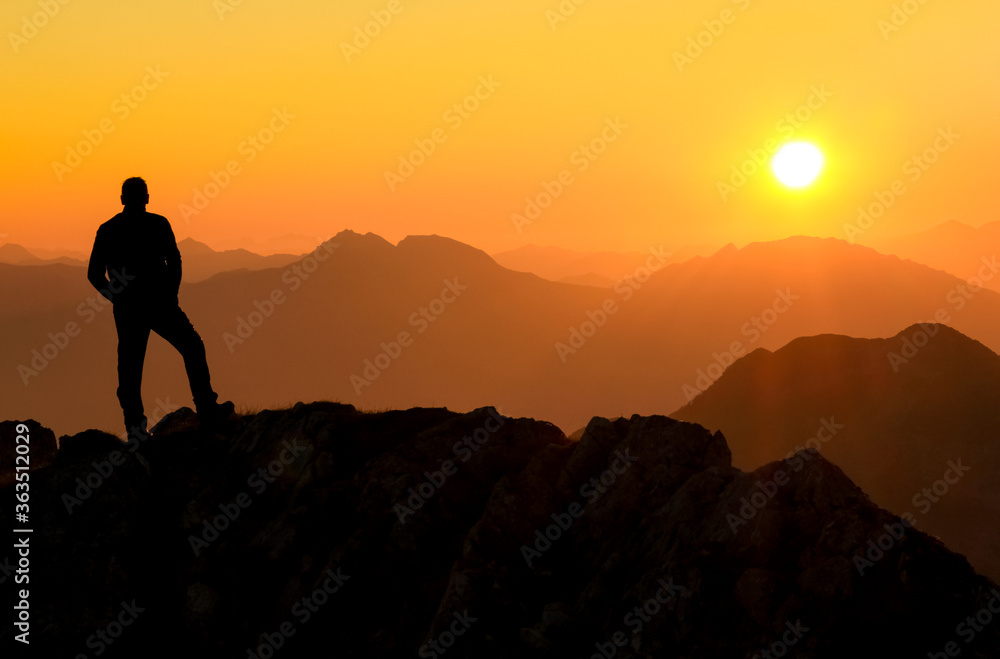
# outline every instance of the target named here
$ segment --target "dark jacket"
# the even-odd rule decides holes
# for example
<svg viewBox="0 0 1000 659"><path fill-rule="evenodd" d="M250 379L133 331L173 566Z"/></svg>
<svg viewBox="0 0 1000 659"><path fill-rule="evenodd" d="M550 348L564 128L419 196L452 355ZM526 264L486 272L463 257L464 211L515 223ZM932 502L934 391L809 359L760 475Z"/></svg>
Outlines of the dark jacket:
<svg viewBox="0 0 1000 659"><path fill-rule="evenodd" d="M181 258L170 224L165 217L143 211L127 211L117 215L99 227L88 267L88 279L105 297L117 305L152 304L158 306L164 304L175 304L182 274Z"/></svg>

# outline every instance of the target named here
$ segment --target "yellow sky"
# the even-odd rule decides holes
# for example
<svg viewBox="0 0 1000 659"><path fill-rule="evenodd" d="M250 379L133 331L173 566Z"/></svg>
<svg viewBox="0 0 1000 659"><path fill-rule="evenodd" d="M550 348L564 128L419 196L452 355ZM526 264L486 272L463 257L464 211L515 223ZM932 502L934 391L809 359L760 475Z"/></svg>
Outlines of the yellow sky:
<svg viewBox="0 0 1000 659"><path fill-rule="evenodd" d="M560 0L469 2L454 0L282 0L175 0L155 3L113 0L5 0L0 12L5 41L0 82L6 93L0 135L0 231L12 243L86 250L98 224L118 211L117 190L124 177L141 174L151 183L151 210L170 217L179 238L190 236L216 246L242 243L256 247L286 233L323 238L345 228L379 233L394 242L408 234L439 233L494 251L534 242L583 249L640 249L660 244L745 242L802 233L845 237L844 223L856 223L858 207L889 199L885 190L905 189L859 241L923 229L952 218L976 225L997 219L995 184L1000 138L1000 5L993 0L896 2L898 29L889 30L895 3L869 0L822 3L783 0L673 2L589 0L556 23ZM769 171L731 180L733 167L753 171L747 152L793 138L815 141L826 153L827 167L816 185L795 193L779 189ZM370 40L345 49L374 17L386 22ZM547 191L555 198L535 214L525 201ZM412 173L400 165L419 145L431 153L413 158ZM934 164L904 163L929 149ZM595 140L599 155L580 151ZM798 111L797 128L784 117Z"/></svg>

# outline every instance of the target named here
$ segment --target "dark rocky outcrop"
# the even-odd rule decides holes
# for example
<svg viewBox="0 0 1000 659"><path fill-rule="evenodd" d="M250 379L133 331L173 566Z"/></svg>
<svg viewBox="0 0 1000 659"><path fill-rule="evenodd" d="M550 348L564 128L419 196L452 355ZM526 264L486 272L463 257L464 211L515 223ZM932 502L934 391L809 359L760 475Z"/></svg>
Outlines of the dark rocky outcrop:
<svg viewBox="0 0 1000 659"><path fill-rule="evenodd" d="M241 417L216 434L200 431L190 409L172 413L136 451L97 430L64 437L54 463L32 474L32 567L33 645L56 656L95 656L102 630L120 633L100 656L151 656L196 650L195 656L242 657L587 657L602 652L618 657L750 657L772 646L803 657L925 656L955 641L965 658L1000 655L1000 625L983 627L970 645L955 627L990 604L996 585L975 573L965 559L876 506L836 467L815 453L746 473L732 467L726 439L699 426L662 417L595 418L577 443L548 423L503 417L490 407L462 415L439 408L364 414L347 405L316 403ZM11 488L0 493L3 525L12 528ZM144 610L123 629L108 625L135 606ZM13 633L5 620L0 632L7 648Z"/></svg>
<svg viewBox="0 0 1000 659"><path fill-rule="evenodd" d="M738 468L752 469L805 447L818 448L868 494L876 504L906 518L921 530L941 538L949 548L966 556L977 570L995 580L1000 579L1000 494L995 486L1000 476L1000 444L996 441L1000 419L1000 357L986 346L942 324L916 324L888 339L862 339L833 335L802 337L774 352L759 349L737 361L707 390L671 416L724 432Z"/></svg>
<svg viewBox="0 0 1000 659"><path fill-rule="evenodd" d="M53 431L44 427L34 419L23 422L6 421L0 422L0 489L6 488L15 482L17 461L17 447L19 443L29 447L27 465L31 471L47 466L52 463L57 451L57 443ZM26 443L17 441L18 434L24 436L30 440ZM23 424L28 432L23 434L18 432L18 426ZM21 466L25 466L23 460Z"/></svg>

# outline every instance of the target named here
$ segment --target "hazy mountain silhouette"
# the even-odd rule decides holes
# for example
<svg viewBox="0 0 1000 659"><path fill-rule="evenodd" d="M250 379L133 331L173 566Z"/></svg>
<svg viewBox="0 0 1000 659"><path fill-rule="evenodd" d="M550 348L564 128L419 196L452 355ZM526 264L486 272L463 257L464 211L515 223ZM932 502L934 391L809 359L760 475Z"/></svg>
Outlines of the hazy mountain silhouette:
<svg viewBox="0 0 1000 659"><path fill-rule="evenodd" d="M30 421L25 424L28 428L30 440L30 451L29 472L33 472L51 464L57 452L57 443L53 431L42 426L37 421ZM0 489L8 487L15 482L16 473L15 468L17 444L16 439L18 422L10 421L1 421L0 426L0 436L3 440L0 444Z"/></svg>
<svg viewBox="0 0 1000 659"><path fill-rule="evenodd" d="M182 255L184 282L194 282L207 279L219 273L243 269L250 270L261 270L271 268L280 268L301 259L303 255L283 254L275 254L263 256L244 249L217 251L208 246L193 239L188 238L178 242L178 247Z"/></svg>
<svg viewBox="0 0 1000 659"><path fill-rule="evenodd" d="M276 254L302 254L315 248L318 242L322 242L324 238L313 235L288 233L263 239L247 235L240 236L218 237L213 241L217 249L226 251L233 250L246 249L254 253L265 255Z"/></svg>
<svg viewBox="0 0 1000 659"><path fill-rule="evenodd" d="M801 238L724 249L711 256L663 266L649 278L646 271L610 290L554 282L503 268L481 250L436 235L408 237L395 246L377 236L342 232L313 255L282 269L228 272L181 288L181 304L206 341L219 394L249 405L287 404L323 396L371 409L443 405L469 410L489 403L523 415L550 419L566 430L580 428L594 412L606 417L673 411L710 384L739 353L761 347L776 349L797 337L829 332L864 337L890 336L945 309L953 327L995 349L1000 349L1000 294L980 291L957 310L948 300L963 282L945 273L841 241ZM0 266L0 302L10 311L0 321L5 340L0 358L0 413L46 417L58 432L86 425L116 429L113 367L105 358L114 341L111 313L79 307L94 294L76 268ZM144 392L150 410L162 399L165 412L190 400L182 370L160 340L151 341ZM79 323L83 331L26 385L18 367L30 364L67 322ZM412 343L396 347L402 331Z"/></svg>
<svg viewBox="0 0 1000 659"><path fill-rule="evenodd" d="M560 278L559 282L602 288L612 288L616 282L612 279L604 276L593 273L588 273L583 275L571 276Z"/></svg>
<svg viewBox="0 0 1000 659"><path fill-rule="evenodd" d="M265 256L243 249L217 251L203 243L190 238L177 242L184 262L184 282L201 281L222 272L244 269L249 270L258 270L283 267L302 258L302 254L273 254ZM85 267L87 261L67 256L56 256L49 258L37 257L34 252L20 245L8 243L0 246L0 264L25 265L42 265L61 264Z"/></svg>
<svg viewBox="0 0 1000 659"><path fill-rule="evenodd" d="M637 267L642 266L649 254L641 252L583 252L550 246L527 245L523 247L491 255L500 265L515 271L532 273L548 280L609 288L622 278L633 274ZM700 255L709 255L718 248L700 247L686 247L674 250L667 262L681 262Z"/></svg>
<svg viewBox="0 0 1000 659"><path fill-rule="evenodd" d="M114 438L92 430L63 438L54 463L33 475L33 564L46 567L31 574L35 650L75 657L86 639L126 607L142 611L103 655L129 657L194 650L226 656L322 657L334 647L338 657L442 656L471 657L635 656L748 657L763 651L814 656L923 656L960 641L964 657L1000 654L1000 630L988 625L967 645L955 625L1000 600L996 586L933 538L903 526L895 516L876 507L839 469L819 455L781 477L782 463L746 473L732 467L723 435L663 417L592 420L580 442L570 442L550 423L504 417L488 407L464 415L433 408L363 415L345 404L317 403L237 418L227 432L201 434L188 408L167 417L134 456ZM733 530L732 519L769 491L746 525ZM12 506L3 505L0 519L11 529ZM0 637L10 637L10 619L0 623Z"/></svg>
<svg viewBox="0 0 1000 659"><path fill-rule="evenodd" d="M0 263L17 264L38 260L29 250L20 245L9 243L0 245Z"/></svg>
<svg viewBox="0 0 1000 659"><path fill-rule="evenodd" d="M953 274L963 279L977 277L984 263L994 260L1000 255L1000 220L977 227L973 227L956 221L949 221L926 231L876 242L873 246L885 253L907 258ZM1000 292L1000 278L995 276L983 282L986 287Z"/></svg>
<svg viewBox="0 0 1000 659"><path fill-rule="evenodd" d="M951 548L968 556L977 569L1000 579L1000 499L995 486L1000 477L1000 454L997 431L1000 426L1000 356L981 344L943 325L916 325L889 339L861 339L829 335L796 339L776 352L758 350L735 363L710 389L674 415L722 431L728 437L736 465L748 469L783 457L800 446L820 446L823 454L837 464L879 504L898 514L911 513L920 529L940 536Z"/></svg>
<svg viewBox="0 0 1000 659"><path fill-rule="evenodd" d="M62 264L83 266L87 265L85 261L67 256L39 257L34 253L21 245L10 243L0 245L0 263L6 264L23 265L37 265Z"/></svg>

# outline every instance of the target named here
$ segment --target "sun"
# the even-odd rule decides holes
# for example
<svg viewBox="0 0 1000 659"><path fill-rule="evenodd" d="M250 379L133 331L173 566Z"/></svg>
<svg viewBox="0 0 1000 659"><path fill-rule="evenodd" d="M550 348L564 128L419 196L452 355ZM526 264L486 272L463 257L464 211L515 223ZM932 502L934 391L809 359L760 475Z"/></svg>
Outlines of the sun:
<svg viewBox="0 0 1000 659"><path fill-rule="evenodd" d="M793 142L784 145L775 155L771 163L773 172L779 181L787 187L796 189L805 187L814 182L823 169L824 159L822 152L813 144L806 142Z"/></svg>

